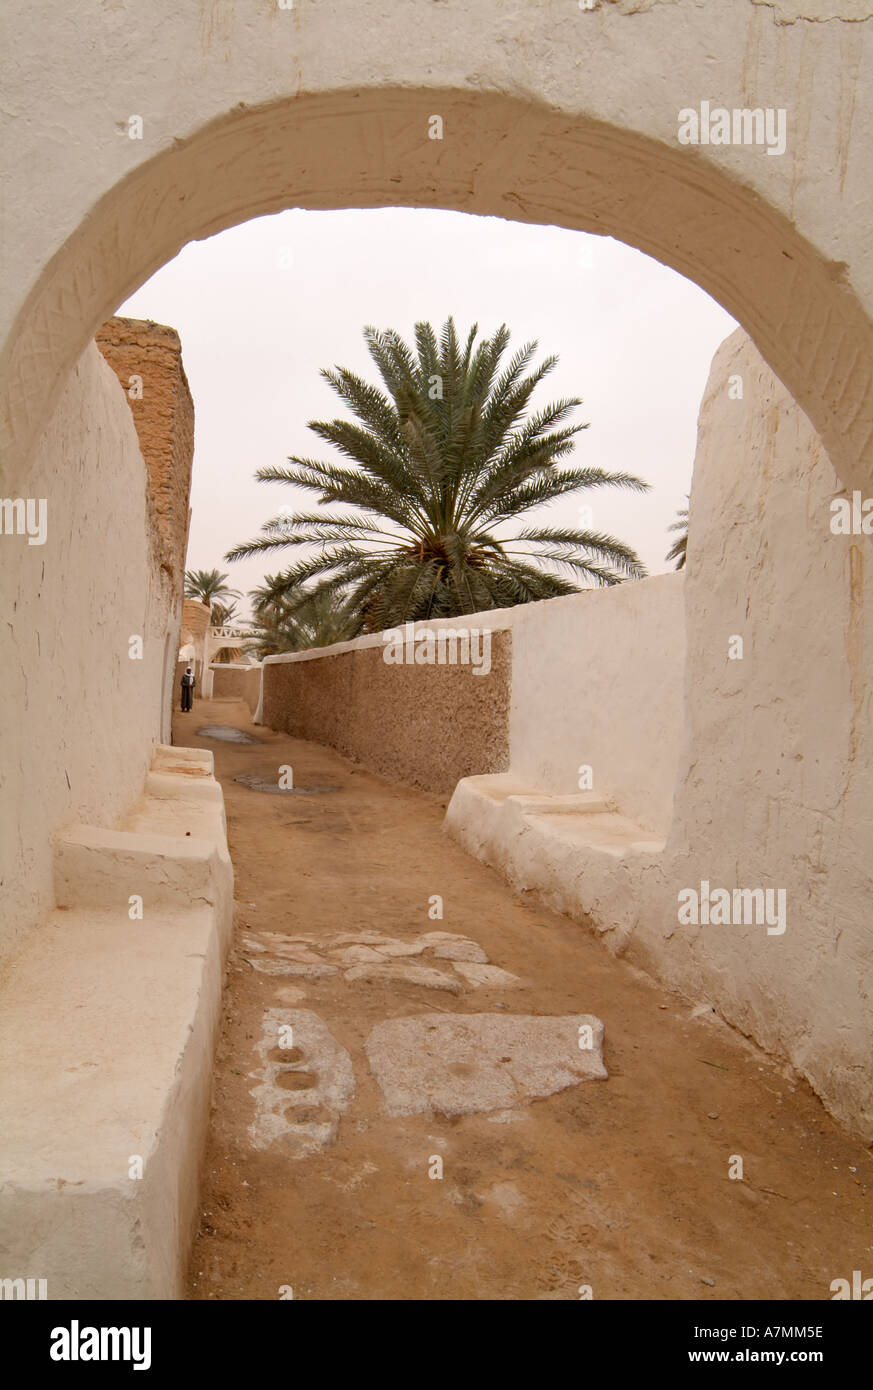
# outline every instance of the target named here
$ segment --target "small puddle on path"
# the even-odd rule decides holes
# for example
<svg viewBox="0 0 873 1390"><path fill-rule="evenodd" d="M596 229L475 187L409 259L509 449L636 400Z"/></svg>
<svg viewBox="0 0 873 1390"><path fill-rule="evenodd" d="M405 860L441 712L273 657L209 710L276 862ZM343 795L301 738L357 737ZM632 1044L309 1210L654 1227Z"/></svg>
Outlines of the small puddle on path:
<svg viewBox="0 0 873 1390"><path fill-rule="evenodd" d="M196 730L196 735L225 742L253 744L260 744L262 741L255 738L243 731L234 727L217 725L219 726L206 726Z"/></svg>
<svg viewBox="0 0 873 1390"><path fill-rule="evenodd" d="M262 775L254 773L245 773L235 776L233 780L255 791L269 794L286 795L317 795L340 790L337 785L327 785L292 787L282 787L274 780Z"/></svg>

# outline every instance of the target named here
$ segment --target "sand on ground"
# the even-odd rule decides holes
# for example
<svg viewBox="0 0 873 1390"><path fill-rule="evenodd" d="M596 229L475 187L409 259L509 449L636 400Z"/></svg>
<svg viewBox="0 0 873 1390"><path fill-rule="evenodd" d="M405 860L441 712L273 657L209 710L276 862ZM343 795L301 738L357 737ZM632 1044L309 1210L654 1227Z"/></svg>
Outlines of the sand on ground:
<svg viewBox="0 0 873 1390"><path fill-rule="evenodd" d="M870 1211L871 1154L832 1121L806 1084L711 1015L691 1018L700 1003L666 991L611 953L589 927L542 908L462 851L441 829L446 799L390 783L325 748L254 726L242 701L214 699L174 718L174 742L212 750L224 794L236 884L235 941L229 957L208 1144L203 1164L201 1218L190 1265L187 1296L194 1299L580 1299L744 1299L830 1299L830 1281L873 1269ZM605 1023L604 1061L610 1074L495 1113L389 1116L364 1047L373 1028L388 1019L485 1013L545 1015L594 1014ZM281 1018L284 1010L315 1013L351 1060L355 1087L330 1144L302 1158L280 1138L259 1148L254 1142L266 1020ZM528 982L525 988L436 990L403 980L347 980L345 974L271 975L255 967L257 943L371 932L411 942L434 929L469 937L483 948L490 962ZM286 796L265 794L233 779L250 773L276 783L281 766L292 766L294 788L325 788ZM223 744L195 732L212 724L248 731L257 743ZM435 894L444 900L442 920L429 916Z"/></svg>

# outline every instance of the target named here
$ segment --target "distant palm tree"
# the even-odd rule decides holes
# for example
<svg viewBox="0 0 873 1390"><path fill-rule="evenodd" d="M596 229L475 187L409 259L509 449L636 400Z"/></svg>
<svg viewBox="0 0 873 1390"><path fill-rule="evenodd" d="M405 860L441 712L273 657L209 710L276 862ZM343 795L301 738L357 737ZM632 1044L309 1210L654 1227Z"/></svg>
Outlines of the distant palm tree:
<svg viewBox="0 0 873 1390"><path fill-rule="evenodd" d="M209 570L185 571L185 597L198 600L212 609L216 608L216 601L225 598L240 598L239 591L229 588L226 583L229 577L227 573L220 573L217 569ZM215 619L211 614L211 625L220 625Z"/></svg>
<svg viewBox="0 0 873 1390"><path fill-rule="evenodd" d="M296 594L293 602L274 593L275 576L265 576L264 587L251 592L255 617L250 625L252 636L243 649L261 657L268 655L331 645L358 636L361 630L360 619L334 595L315 591Z"/></svg>
<svg viewBox="0 0 873 1390"><path fill-rule="evenodd" d="M677 520L667 530L680 532L667 555L666 560L676 560L675 570L680 570L686 566L689 510L687 506L677 510Z"/></svg>
<svg viewBox="0 0 873 1390"><path fill-rule="evenodd" d="M239 620L237 609L237 603L234 599L229 605L217 602L212 603L210 616L211 626L219 626L230 625Z"/></svg>
<svg viewBox="0 0 873 1390"><path fill-rule="evenodd" d="M365 630L376 631L409 620L458 615L576 592L579 587L566 573L599 587L641 577L646 573L635 551L611 536L568 526L531 525L508 535L501 528L535 507L581 489L608 486L645 490L648 485L633 475L561 465L585 424L560 427L581 401L567 398L529 415L527 408L533 391L558 362L553 355L528 372L537 344L528 343L499 371L510 335L505 325L476 345L476 325L462 346L450 317L438 338L426 321L415 325L415 354L396 332L365 328L364 339L388 394L345 369L322 370L322 376L360 420L310 421L312 431L339 450L352 465L290 457L291 468L261 468L258 481L290 483L318 494L320 504L341 503L356 509L350 514L278 516L264 524L261 537L228 551L228 562L287 546L316 545L320 553L303 559L274 580L273 596L310 594L309 581L318 579L318 593L348 595L344 602Z"/></svg>

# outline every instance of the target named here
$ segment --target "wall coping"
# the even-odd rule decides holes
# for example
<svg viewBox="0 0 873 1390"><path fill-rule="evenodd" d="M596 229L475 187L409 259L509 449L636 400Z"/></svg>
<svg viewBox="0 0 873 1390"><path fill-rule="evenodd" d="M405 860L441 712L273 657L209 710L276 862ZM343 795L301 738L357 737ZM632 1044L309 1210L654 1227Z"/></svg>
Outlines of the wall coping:
<svg viewBox="0 0 873 1390"><path fill-rule="evenodd" d="M412 624L416 636L427 631L436 632L447 629L461 630L465 628L487 629L493 632L511 629L519 607L526 608L532 606L528 604L506 609L490 610L451 618L427 620ZM317 659L375 647L382 648L385 644L385 632L406 632L407 624L397 629L388 629L324 647L311 648L303 651L277 654L265 657L263 661L264 665Z"/></svg>
<svg viewBox="0 0 873 1390"><path fill-rule="evenodd" d="M544 605L571 604L584 600L591 601L596 597L603 599L607 596L637 591L642 586L648 586L658 583L684 581L684 571L667 571L633 582L624 583L606 588L592 588L569 594L495 610L486 610L457 617L420 621L412 625L416 638L426 631L436 632L451 628L487 629L493 632L511 630L522 617ZM262 665L303 661L335 656L385 645L385 632L405 632L408 625L404 624L401 628L384 630L328 646L272 655L263 658Z"/></svg>

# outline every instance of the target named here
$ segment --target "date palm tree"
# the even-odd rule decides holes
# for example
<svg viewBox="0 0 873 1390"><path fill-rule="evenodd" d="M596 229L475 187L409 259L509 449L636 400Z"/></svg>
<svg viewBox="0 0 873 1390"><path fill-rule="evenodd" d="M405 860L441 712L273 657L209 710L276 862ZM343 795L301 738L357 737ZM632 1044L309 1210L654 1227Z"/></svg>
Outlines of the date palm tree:
<svg viewBox="0 0 873 1390"><path fill-rule="evenodd" d="M232 625L240 621L237 609L237 602L234 600L228 604L217 602L213 602L210 615L212 626L219 626Z"/></svg>
<svg viewBox="0 0 873 1390"><path fill-rule="evenodd" d="M250 593L255 617L250 626L252 636L243 649L261 658L267 655L327 646L353 638L361 632L361 621L337 595L315 591L296 594L293 602L274 593L275 576L265 576L264 586Z"/></svg>
<svg viewBox="0 0 873 1390"><path fill-rule="evenodd" d="M667 530L680 533L675 540L665 558L667 561L676 560L675 569L678 571L686 566L689 510L687 505L685 508L677 509L677 519Z"/></svg>
<svg viewBox="0 0 873 1390"><path fill-rule="evenodd" d="M382 390L341 366L320 373L358 420L311 421L308 428L343 455L346 463L291 456L288 468L266 467L256 471L258 481L293 484L317 495L321 506L346 508L322 514L278 515L264 524L260 537L232 548L225 558L231 561L269 551L305 546L318 548L272 580L272 593L292 603L307 601L313 579L320 594L340 594L365 630L375 631L410 620L459 615L577 592L579 583L603 587L645 575L636 552L612 536L566 525L512 525L533 508L582 489L607 486L644 490L649 486L634 475L566 464L576 437L588 425L564 423L581 401L568 397L531 413L528 408L534 390L558 362L554 355L531 369L537 342L527 343L500 369L511 336L505 325L477 344L475 324L462 344L450 316L438 337L429 322L416 323L414 352L394 330L364 329L365 342L384 386Z"/></svg>
<svg viewBox="0 0 873 1390"><path fill-rule="evenodd" d="M185 572L185 597L198 600L212 609L221 608L219 601L226 598L240 598L239 592L227 586L228 574L214 569L209 571L199 570ZM211 614L212 625L220 625L219 620Z"/></svg>

